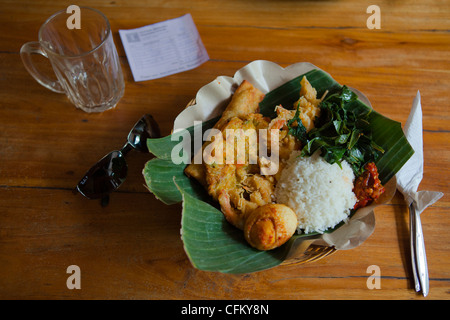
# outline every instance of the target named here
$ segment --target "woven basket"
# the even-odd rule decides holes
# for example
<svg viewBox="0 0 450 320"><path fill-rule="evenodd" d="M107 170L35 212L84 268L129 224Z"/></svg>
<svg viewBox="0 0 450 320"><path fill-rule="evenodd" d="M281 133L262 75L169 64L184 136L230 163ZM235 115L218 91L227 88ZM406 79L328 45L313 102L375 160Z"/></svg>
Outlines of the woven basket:
<svg viewBox="0 0 450 320"><path fill-rule="evenodd" d="M324 246L318 245L314 245L309 246L308 249L301 254L297 257L293 257L286 260L281 265L299 265L313 262L334 254L338 250L333 247Z"/></svg>

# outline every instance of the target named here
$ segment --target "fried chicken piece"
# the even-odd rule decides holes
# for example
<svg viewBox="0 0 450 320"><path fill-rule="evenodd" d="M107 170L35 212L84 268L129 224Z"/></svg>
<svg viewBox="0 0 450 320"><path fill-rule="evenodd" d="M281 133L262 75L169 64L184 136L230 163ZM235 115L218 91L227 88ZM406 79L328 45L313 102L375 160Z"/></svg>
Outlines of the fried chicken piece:
<svg viewBox="0 0 450 320"><path fill-rule="evenodd" d="M259 104L264 97L264 94L258 89L254 87L251 83L246 80L244 80L234 93L230 102L219 120L214 127L215 128L221 130L233 117L241 118L245 118L246 115L257 113L259 110ZM193 178L200 182L203 186L207 186L205 167L201 164L190 163L185 169L185 172L188 176ZM203 146L204 149L209 143L205 143Z"/></svg>
<svg viewBox="0 0 450 320"><path fill-rule="evenodd" d="M206 180L208 193L221 204L221 210L228 221L239 229L243 229L246 217L248 214L259 206L272 202L272 196L274 192L274 181L273 177L266 177L259 174L259 168L257 158L257 129L267 128L269 121L260 114L249 114L242 119L237 117L230 118L222 130L223 138L223 160L219 163L204 164L206 175ZM246 135L241 136L247 132L255 134L253 144ZM238 143L243 143L244 149L239 152L243 145L238 146ZM255 158L251 162L253 153L249 150L253 150ZM227 154L228 150L232 150L234 154ZM243 153L243 157L239 156Z"/></svg>
<svg viewBox="0 0 450 320"><path fill-rule="evenodd" d="M236 90L233 95L231 101L223 113L220 119L214 127L222 131L222 127L232 118L235 117L242 118L250 114L259 112L259 103L264 99L264 94L245 79L241 84Z"/></svg>

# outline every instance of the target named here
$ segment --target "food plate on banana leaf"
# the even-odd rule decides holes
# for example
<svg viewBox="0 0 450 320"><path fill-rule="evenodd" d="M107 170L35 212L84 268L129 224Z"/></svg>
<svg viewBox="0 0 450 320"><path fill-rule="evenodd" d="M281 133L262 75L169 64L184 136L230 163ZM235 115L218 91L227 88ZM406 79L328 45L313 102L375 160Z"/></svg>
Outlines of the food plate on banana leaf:
<svg viewBox="0 0 450 320"><path fill-rule="evenodd" d="M283 68L272 62L257 60L237 71L233 77L220 76L199 90L194 104L186 108L175 120L172 134L162 138L147 140L148 148L155 157L146 163L143 173L149 191L167 205L182 203L181 236L186 253L193 266L201 270L229 273L248 273L267 269L300 258L311 243L340 250L351 249L363 243L373 231L375 226L374 208L390 201L396 190L395 174L412 155L413 151L403 133L400 123L387 118L375 111L366 97L357 90L338 83L327 73L309 63L299 63ZM239 141L243 141L243 153L239 152Z"/></svg>

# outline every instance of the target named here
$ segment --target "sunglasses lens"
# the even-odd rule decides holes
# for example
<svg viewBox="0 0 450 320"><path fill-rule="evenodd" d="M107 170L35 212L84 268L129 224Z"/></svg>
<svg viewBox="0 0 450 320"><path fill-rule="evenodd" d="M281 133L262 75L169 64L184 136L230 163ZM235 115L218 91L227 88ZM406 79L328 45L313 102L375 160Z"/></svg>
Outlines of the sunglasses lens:
<svg viewBox="0 0 450 320"><path fill-rule="evenodd" d="M123 155L120 151L113 151L100 160L100 161L87 172L77 186L78 191L86 197L92 199L102 198L106 195L116 190L124 181L127 175L127 164Z"/></svg>
<svg viewBox="0 0 450 320"><path fill-rule="evenodd" d="M160 131L159 127L157 123L151 115L146 114L137 122L128 136L128 142L137 150L144 152L148 152L147 143L148 138L160 138Z"/></svg>

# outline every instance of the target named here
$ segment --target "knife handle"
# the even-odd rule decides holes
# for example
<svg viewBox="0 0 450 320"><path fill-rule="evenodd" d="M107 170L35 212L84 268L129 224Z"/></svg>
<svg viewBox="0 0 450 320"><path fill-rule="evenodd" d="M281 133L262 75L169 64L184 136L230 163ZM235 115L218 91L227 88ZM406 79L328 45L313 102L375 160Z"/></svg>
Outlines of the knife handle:
<svg viewBox="0 0 450 320"><path fill-rule="evenodd" d="M427 296L429 289L429 280L427 264L426 254L423 233L421 221L420 216L416 211L412 204L412 212L414 217L415 233L415 242L414 240L415 248L415 253L417 272L420 283L421 289L424 296Z"/></svg>
<svg viewBox="0 0 450 320"><path fill-rule="evenodd" d="M411 261L413 276L414 277L415 289L416 292L419 292L421 288L420 283L418 276L416 264L415 246L416 238L415 236L416 232L415 223L416 225L415 215L415 211L412 204L411 204L409 208L410 232L410 243Z"/></svg>

